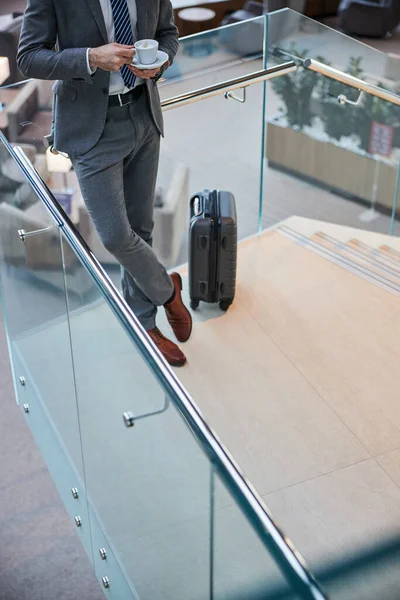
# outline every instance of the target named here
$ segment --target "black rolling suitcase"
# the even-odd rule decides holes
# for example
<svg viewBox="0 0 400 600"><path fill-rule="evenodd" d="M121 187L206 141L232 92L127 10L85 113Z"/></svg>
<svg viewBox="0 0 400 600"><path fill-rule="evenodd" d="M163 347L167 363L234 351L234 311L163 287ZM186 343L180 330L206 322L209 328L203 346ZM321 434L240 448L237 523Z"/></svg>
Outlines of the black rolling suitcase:
<svg viewBox="0 0 400 600"><path fill-rule="evenodd" d="M214 191L206 190L192 198L190 205L189 274L189 288L192 308L197 309L201 301L212 303L218 302L221 310L227 310L233 301L235 293L237 261L237 221L235 201L233 194L225 191Z"/></svg>

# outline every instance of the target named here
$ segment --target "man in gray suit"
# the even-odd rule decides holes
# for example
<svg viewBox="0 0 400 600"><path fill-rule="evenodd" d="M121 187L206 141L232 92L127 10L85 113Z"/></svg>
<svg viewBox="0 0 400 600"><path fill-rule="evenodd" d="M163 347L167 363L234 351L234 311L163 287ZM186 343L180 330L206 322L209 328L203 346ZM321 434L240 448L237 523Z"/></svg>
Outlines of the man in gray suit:
<svg viewBox="0 0 400 600"><path fill-rule="evenodd" d="M18 67L24 75L31 78L57 80L54 86L54 119L53 144L56 150L68 153L78 177L83 198L104 245L117 259L123 268L122 287L125 298L154 342L171 365L182 366L186 360L178 346L163 335L156 326L157 306L164 306L171 326L178 341L185 342L191 334L192 319L181 298L182 281L178 273L168 274L152 250L153 205L163 123L157 80L175 57L178 47L178 33L173 21L173 10L170 0L28 0L22 29L18 54ZM130 65L135 54L134 43L142 39L156 39L170 60L160 69L139 70Z"/></svg>

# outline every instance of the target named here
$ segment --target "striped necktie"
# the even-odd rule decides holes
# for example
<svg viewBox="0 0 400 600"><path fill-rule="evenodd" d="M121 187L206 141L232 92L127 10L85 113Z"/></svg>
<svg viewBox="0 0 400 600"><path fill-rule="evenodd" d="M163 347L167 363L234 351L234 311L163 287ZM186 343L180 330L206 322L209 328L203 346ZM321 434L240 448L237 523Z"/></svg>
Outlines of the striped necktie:
<svg viewBox="0 0 400 600"><path fill-rule="evenodd" d="M134 41L130 17L127 0L111 0L112 11L114 20L115 30L115 41L120 44L127 45L133 45ZM120 70L125 86L129 88L133 88L135 83L136 77L129 69L127 65L123 65Z"/></svg>

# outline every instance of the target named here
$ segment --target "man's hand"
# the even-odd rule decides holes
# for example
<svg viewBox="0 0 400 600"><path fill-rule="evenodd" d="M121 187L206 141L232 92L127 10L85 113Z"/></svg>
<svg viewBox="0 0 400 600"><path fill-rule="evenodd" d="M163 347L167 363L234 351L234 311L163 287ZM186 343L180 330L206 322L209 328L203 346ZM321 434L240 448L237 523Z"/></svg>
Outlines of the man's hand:
<svg viewBox="0 0 400 600"><path fill-rule="evenodd" d="M130 65L135 54L134 46L127 46L116 43L112 43L96 48L91 48L89 51L89 62L91 69L100 68L106 71L119 71L124 64Z"/></svg>
<svg viewBox="0 0 400 600"><path fill-rule="evenodd" d="M145 69L147 70L138 69L132 66L129 66L129 68L134 75L139 78L144 79L150 79L154 77L159 73L160 69L161 68L155 69Z"/></svg>
<svg viewBox="0 0 400 600"><path fill-rule="evenodd" d="M129 68L136 76L137 77L143 79L151 79L155 77L160 72L160 68L156 69L145 69L147 70L138 69L133 66L129 66ZM169 66L169 60L165 65L164 72Z"/></svg>

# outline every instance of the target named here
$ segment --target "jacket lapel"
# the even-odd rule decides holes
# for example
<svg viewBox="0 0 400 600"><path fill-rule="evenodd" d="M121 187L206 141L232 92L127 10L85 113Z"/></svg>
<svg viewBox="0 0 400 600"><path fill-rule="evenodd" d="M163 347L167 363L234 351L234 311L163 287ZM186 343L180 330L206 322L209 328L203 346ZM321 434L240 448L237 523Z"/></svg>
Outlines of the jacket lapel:
<svg viewBox="0 0 400 600"><path fill-rule="evenodd" d="M138 40L145 39L147 38L147 17L148 5L150 2L150 0L136 0L137 14L137 30Z"/></svg>
<svg viewBox="0 0 400 600"><path fill-rule="evenodd" d="M86 0L93 14L95 20L98 26L102 36L106 44L108 43L108 38L104 19L103 14L99 0Z"/></svg>

